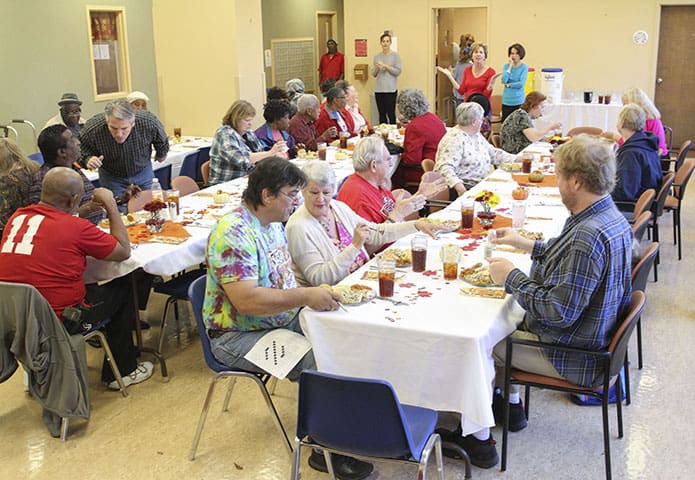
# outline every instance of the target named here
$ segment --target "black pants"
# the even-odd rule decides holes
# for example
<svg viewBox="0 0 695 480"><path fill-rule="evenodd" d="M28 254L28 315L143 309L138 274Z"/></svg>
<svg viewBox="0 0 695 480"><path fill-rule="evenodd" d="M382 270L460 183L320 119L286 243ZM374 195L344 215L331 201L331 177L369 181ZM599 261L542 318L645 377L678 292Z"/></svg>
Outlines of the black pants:
<svg viewBox="0 0 695 480"><path fill-rule="evenodd" d="M397 91L393 92L375 92L375 98L379 114L379 123L392 124L396 124L397 120L395 113Z"/></svg>
<svg viewBox="0 0 695 480"><path fill-rule="evenodd" d="M135 314L131 275L127 275L103 285L91 284L87 285L85 302L94 306L83 314L83 319L90 323L96 323L107 317L111 317L111 322L106 326L104 332L121 375L127 375L136 369L138 351L133 342L131 328ZM116 379L105 357L102 368L102 381L110 382Z"/></svg>
<svg viewBox="0 0 695 480"><path fill-rule="evenodd" d="M501 123L503 123L506 118L513 112L518 109L521 105L515 105L511 106L502 104L501 119Z"/></svg>

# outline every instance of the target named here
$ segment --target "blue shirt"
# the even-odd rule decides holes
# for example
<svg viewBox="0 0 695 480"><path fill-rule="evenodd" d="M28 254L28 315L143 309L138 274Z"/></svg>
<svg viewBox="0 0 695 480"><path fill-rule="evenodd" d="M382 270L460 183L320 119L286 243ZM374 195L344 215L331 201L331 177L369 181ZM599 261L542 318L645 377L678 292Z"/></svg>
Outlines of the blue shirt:
<svg viewBox="0 0 695 480"><path fill-rule="evenodd" d="M629 305L631 294L631 253L633 237L629 224L615 206L610 196L606 195L585 210L568 218L560 235L544 243L537 241L532 252L533 263L528 277L518 269L512 270L505 283L505 288L526 311L526 329L540 337L542 342L594 350L607 349L617 326L617 321ZM561 375L571 381L584 386L595 386L598 370L595 358L587 356L549 350L546 355Z"/></svg>
<svg viewBox="0 0 695 480"><path fill-rule="evenodd" d="M511 72L507 73L510 64L505 64L503 68L503 73L501 79L502 84L506 85L503 91L502 101L502 105L515 106L523 104L525 97L524 87L525 85L528 73L528 66L523 63L516 67L512 67Z"/></svg>

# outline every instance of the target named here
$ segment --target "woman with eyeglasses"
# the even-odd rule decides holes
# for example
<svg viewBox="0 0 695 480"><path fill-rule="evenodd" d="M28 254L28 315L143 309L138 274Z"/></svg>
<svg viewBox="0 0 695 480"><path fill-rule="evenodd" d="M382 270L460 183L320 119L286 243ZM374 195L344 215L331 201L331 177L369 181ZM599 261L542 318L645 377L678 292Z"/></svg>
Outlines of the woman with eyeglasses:
<svg viewBox="0 0 695 480"><path fill-rule="evenodd" d="M439 227L423 219L415 221L379 224L370 222L359 216L344 203L333 199L336 189L336 178L333 169L324 161L311 161L302 168L307 177L307 183L303 190L304 203L291 216L286 225L286 233L296 279L300 286L317 286L323 284L334 285L368 261L370 257L368 251L420 230L433 236Z"/></svg>
<svg viewBox="0 0 695 480"><path fill-rule="evenodd" d="M501 148L507 152L515 154L518 153L532 143L546 137L550 131L555 130L561 127L561 123L557 122L550 124L543 129L535 128L532 121L541 117L545 108L546 102L546 97L543 93L536 91L532 91L526 96L523 104L516 110L509 115L502 125L500 133Z"/></svg>

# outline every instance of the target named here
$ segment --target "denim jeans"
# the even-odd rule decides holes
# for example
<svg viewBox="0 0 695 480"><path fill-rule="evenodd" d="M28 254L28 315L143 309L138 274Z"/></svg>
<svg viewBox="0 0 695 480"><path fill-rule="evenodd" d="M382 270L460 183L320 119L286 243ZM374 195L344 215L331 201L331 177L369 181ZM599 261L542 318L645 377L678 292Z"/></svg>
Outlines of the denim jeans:
<svg viewBox="0 0 695 480"><path fill-rule="evenodd" d="M229 367L255 373L267 373L261 368L245 359L244 357L269 330L257 330L259 331L235 332L228 332L217 338L211 339L211 347L214 357L221 363ZM316 365L312 351L309 351L292 370L288 373L287 378L292 381L297 381L302 370L315 369ZM282 328L286 328L298 333L302 334L301 328L299 324L298 314L292 321Z"/></svg>
<svg viewBox="0 0 695 480"><path fill-rule="evenodd" d="M115 196L119 196L123 194L127 187L131 184L137 185L143 190L149 190L151 187L152 179L154 178L154 174L151 163L148 162L147 166L139 172L129 177L119 177L112 175L101 168L99 170L99 180L101 187L109 189Z"/></svg>

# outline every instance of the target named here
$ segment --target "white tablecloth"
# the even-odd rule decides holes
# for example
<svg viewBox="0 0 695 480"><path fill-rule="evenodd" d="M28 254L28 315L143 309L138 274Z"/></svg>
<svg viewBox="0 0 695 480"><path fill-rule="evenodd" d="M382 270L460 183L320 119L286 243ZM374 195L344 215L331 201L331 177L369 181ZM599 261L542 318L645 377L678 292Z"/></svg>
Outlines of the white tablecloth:
<svg viewBox="0 0 695 480"><path fill-rule="evenodd" d="M464 435L495 425L491 407L494 370L491 354L494 345L511 333L523 317L523 311L509 294L504 300L464 296L460 292L461 287L471 286L462 280L444 281L438 251L443 243L455 243L465 247L460 265L469 267L482 260L484 241L453 232L428 241L427 269L433 272L415 273L409 268L404 268L405 276L396 281L395 298L407 302L405 306L397 306L379 299L357 306L345 306L348 311L318 312L305 308L300 315L302 328L312 344L319 370L338 374L385 379L391 382L403 402L444 411L461 412ZM528 220L525 225L526 230L542 231L547 238L558 233L568 213L560 201L558 188L531 188L526 215L537 218ZM517 185L509 173L497 171L468 194L473 196L482 189L495 191L503 198L496 208L498 215L510 216L511 192ZM528 271L531 261L528 255L497 248L494 255L508 258L522 270ZM373 262L346 278L342 284L362 283L378 290L377 282L360 279ZM434 216L442 218L461 219L458 200ZM409 247L409 237L397 241L395 247ZM546 145L533 145L532 149L540 151L548 150Z"/></svg>
<svg viewBox="0 0 695 480"><path fill-rule="evenodd" d="M558 121L562 123L562 130L565 134L572 128L580 126L591 126L600 128L605 131L617 131L616 127L618 114L623 105L616 103L612 103L607 105L595 103L588 104L581 102L548 104L543 116L533 122L537 127L541 128L548 124L553 123Z"/></svg>

